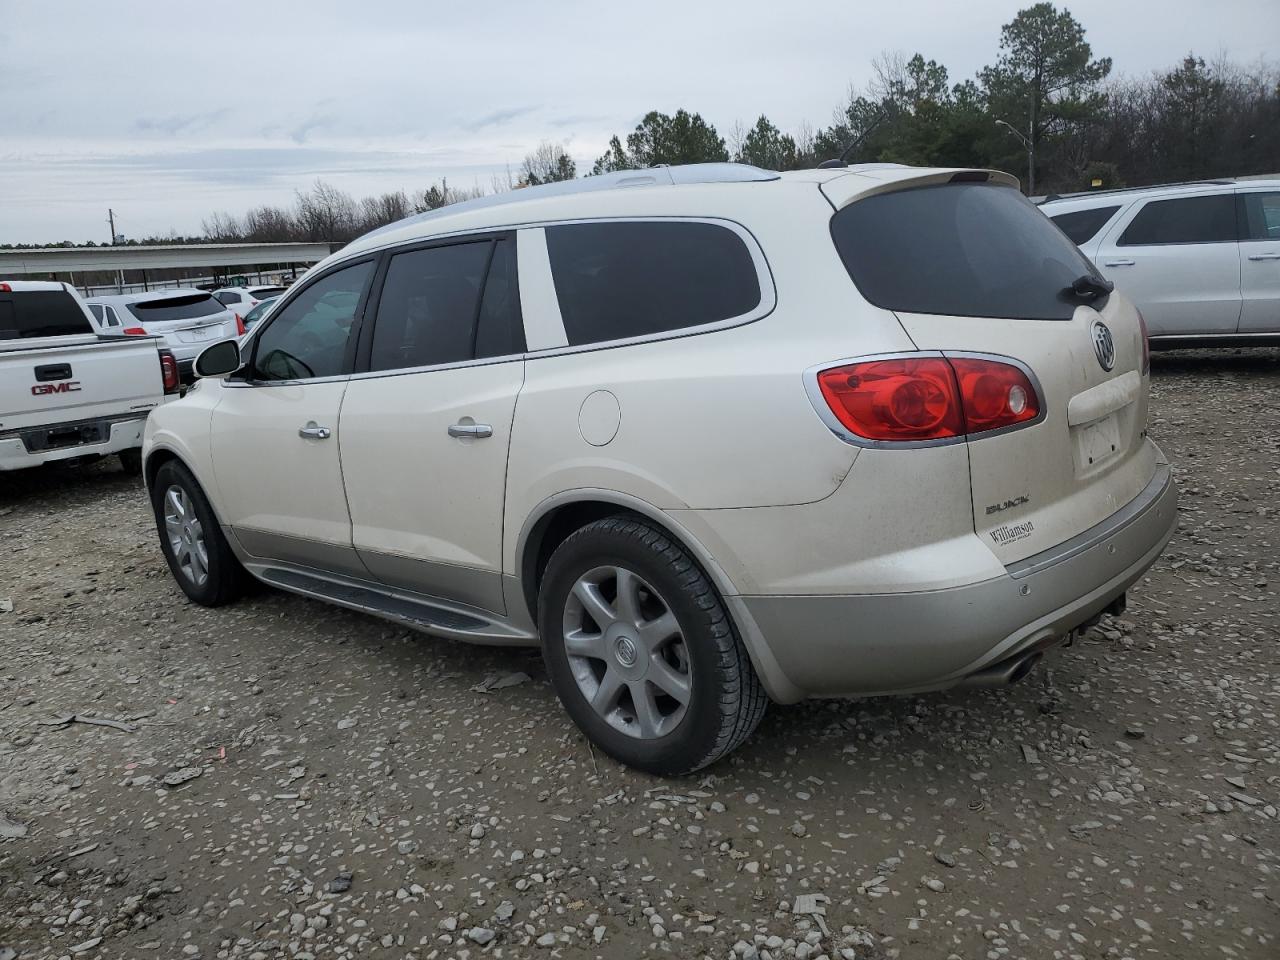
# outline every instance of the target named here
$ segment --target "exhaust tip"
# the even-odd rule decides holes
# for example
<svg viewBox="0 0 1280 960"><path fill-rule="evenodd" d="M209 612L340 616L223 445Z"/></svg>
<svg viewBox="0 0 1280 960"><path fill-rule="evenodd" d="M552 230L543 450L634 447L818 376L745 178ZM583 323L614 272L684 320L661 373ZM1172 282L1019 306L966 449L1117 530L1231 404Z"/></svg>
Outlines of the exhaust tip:
<svg viewBox="0 0 1280 960"><path fill-rule="evenodd" d="M1042 657L1041 653L1037 651L1026 656L1016 663L1010 672L1008 681L1010 684L1019 682L1027 676L1034 668Z"/></svg>

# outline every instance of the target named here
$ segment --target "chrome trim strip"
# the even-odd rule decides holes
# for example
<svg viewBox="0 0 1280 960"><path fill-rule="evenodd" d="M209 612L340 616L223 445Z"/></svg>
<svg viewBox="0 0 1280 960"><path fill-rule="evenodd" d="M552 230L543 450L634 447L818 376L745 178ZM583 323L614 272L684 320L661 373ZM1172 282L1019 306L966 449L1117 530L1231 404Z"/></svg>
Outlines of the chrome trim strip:
<svg viewBox="0 0 1280 960"><path fill-rule="evenodd" d="M1037 425L1046 419L1049 406L1041 383L1031 368L1022 361L1010 356L992 353L970 351L903 351L859 356L833 360L814 365L806 369L802 375L805 391L816 413L832 433L842 440L854 446L897 450L936 447L984 439ZM931 440L899 441L884 441L865 438L851 432L834 415L822 394L817 379L818 374L825 370L849 364L884 360L924 358L950 358L991 360L1015 366L1025 374L1035 390L1040 404L1039 414L1035 418L998 429Z"/></svg>
<svg viewBox="0 0 1280 960"><path fill-rule="evenodd" d="M1171 467L1166 463L1158 462L1156 471L1148 485L1127 504L1107 518L1075 536L1048 549L1007 566L1005 571L1014 579L1024 578L1089 550L1122 531L1143 516L1172 486Z"/></svg>

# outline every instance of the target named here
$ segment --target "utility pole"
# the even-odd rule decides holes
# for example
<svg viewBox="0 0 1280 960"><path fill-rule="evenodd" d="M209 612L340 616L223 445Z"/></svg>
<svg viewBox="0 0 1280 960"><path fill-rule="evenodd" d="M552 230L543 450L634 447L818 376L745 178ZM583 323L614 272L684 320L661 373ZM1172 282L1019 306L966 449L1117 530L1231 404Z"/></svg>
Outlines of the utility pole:
<svg viewBox="0 0 1280 960"><path fill-rule="evenodd" d="M109 207L108 216L108 222L110 226L110 236L111 234L110 244L115 246L116 238L116 232L114 224L114 219L113 210Z"/></svg>
<svg viewBox="0 0 1280 960"><path fill-rule="evenodd" d="M1034 143L1030 137L1025 136L1007 121L999 119L995 121L997 126L1003 126L1015 135L1024 146L1027 152L1028 162L1028 196L1035 194L1035 150Z"/></svg>

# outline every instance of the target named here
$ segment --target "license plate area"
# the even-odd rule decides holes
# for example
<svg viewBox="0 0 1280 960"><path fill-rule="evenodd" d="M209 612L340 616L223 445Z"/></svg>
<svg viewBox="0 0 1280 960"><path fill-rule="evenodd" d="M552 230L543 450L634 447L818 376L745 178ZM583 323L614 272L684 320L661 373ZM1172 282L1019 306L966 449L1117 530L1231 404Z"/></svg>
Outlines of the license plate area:
<svg viewBox="0 0 1280 960"><path fill-rule="evenodd" d="M180 339L186 343L196 343L208 341L214 339L217 335L220 326L209 326L181 332Z"/></svg>
<svg viewBox="0 0 1280 960"><path fill-rule="evenodd" d="M22 435L24 446L29 453L92 444L103 443L107 438L108 425L97 423L92 424L69 425L40 430L28 431Z"/></svg>
<svg viewBox="0 0 1280 960"><path fill-rule="evenodd" d="M1091 472L1121 452L1123 445L1118 417L1113 413L1099 420L1072 428L1076 471L1078 475Z"/></svg>

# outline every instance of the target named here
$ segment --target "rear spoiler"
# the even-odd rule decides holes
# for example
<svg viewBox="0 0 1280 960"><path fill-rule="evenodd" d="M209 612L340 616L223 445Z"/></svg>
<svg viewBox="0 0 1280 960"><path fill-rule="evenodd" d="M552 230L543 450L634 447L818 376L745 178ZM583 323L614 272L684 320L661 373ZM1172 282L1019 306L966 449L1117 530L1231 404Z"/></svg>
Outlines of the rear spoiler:
<svg viewBox="0 0 1280 960"><path fill-rule="evenodd" d="M893 167L895 168L851 170L847 175L836 177L819 185L821 190L837 211L855 200L878 194L924 186L955 182L985 182L1019 189L1019 182L1017 178L1001 171L986 169Z"/></svg>

